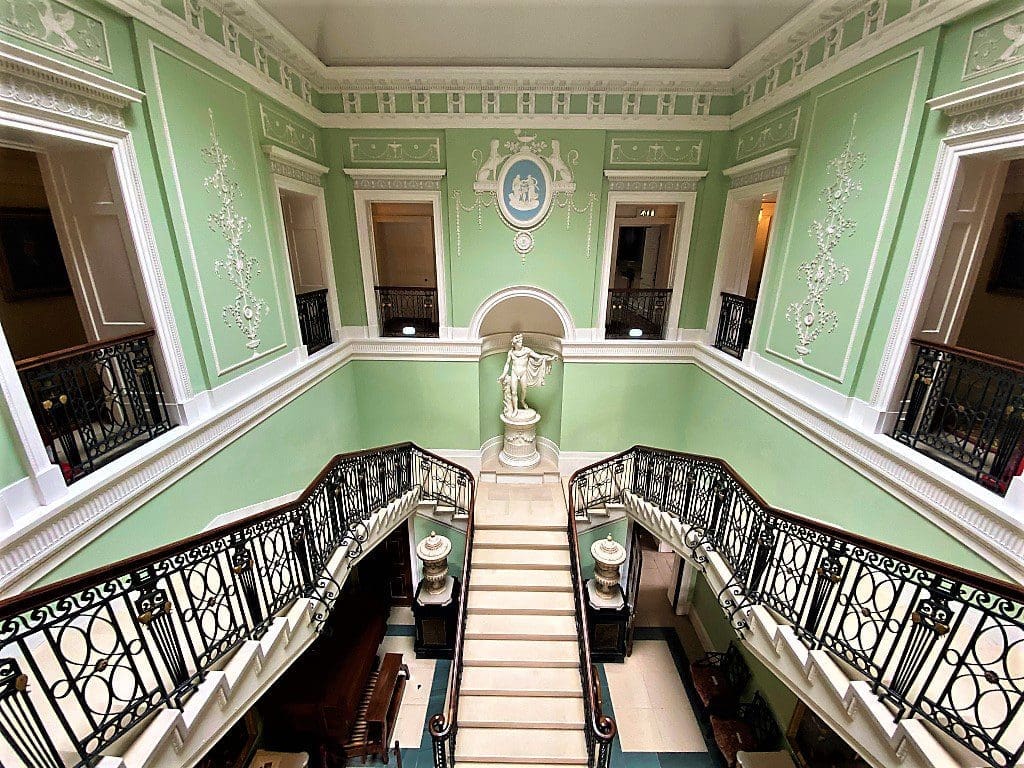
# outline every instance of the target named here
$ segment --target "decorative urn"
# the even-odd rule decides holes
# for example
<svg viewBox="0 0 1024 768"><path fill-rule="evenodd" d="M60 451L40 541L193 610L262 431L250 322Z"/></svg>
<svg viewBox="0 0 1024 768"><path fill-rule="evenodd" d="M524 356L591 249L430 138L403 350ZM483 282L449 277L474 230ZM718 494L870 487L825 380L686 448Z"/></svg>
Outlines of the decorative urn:
<svg viewBox="0 0 1024 768"><path fill-rule="evenodd" d="M609 535L606 539L595 542L590 549L595 561L595 570L594 581L597 593L600 597L611 600L618 597L618 588L620 580L619 568L626 559L626 549Z"/></svg>
<svg viewBox="0 0 1024 768"><path fill-rule="evenodd" d="M423 577L426 584L426 591L433 596L444 592L448 575L448 563L447 558L452 549L452 543L448 538L432 531L430 535L419 542L416 548L416 552L423 564Z"/></svg>

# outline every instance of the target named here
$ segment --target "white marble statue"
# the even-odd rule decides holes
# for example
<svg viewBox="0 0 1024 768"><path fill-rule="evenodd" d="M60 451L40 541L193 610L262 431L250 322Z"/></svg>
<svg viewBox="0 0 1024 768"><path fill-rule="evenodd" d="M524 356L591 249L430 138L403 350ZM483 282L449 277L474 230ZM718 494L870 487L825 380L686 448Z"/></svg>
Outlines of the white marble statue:
<svg viewBox="0 0 1024 768"><path fill-rule="evenodd" d="M546 375L550 374L552 362L558 359L555 355L540 354L523 344L523 335L517 332L512 339L512 345L508 353L504 368L498 379L503 391L503 405L502 416L508 419L531 419L535 413L526 403L526 392L528 387L538 387L544 385Z"/></svg>

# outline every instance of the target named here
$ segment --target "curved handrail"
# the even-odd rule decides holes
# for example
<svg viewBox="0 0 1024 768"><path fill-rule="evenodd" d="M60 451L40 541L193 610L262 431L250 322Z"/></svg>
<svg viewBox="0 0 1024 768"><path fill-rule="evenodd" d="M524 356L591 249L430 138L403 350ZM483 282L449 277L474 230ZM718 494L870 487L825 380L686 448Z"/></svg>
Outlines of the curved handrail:
<svg viewBox="0 0 1024 768"><path fill-rule="evenodd" d="M461 583L460 587L456 637L446 696L446 708L444 712L436 713L429 718L428 727L432 740L436 768L441 768L454 763L455 742L457 731L459 695L462 674L464 637L467 617L467 608L472 561L475 502L469 505L467 521L466 540Z"/></svg>
<svg viewBox="0 0 1024 768"><path fill-rule="evenodd" d="M323 606L314 619L321 621L337 599L340 586L326 568L339 552L354 560L360 556L374 529L380 532L400 507L419 498L435 499L468 513L476 500L473 477L467 470L409 442L335 456L296 500L124 560L0 601L0 755L13 754L16 763L35 768L93 765L102 752L162 706L180 706L211 670L244 641L261 637L274 619L298 597L313 597ZM419 488L418 498L407 495Z"/></svg>
<svg viewBox="0 0 1024 768"><path fill-rule="evenodd" d="M1017 659L1024 646L1024 588L768 505L723 459L641 446L636 446L574 473L570 480L571 509L579 516L595 505L614 500L633 503L628 493L654 505L683 524L684 543L701 563L714 550L732 572L723 604L735 618L742 608L760 604L790 623L806 647L826 649L870 682L874 693L895 707L897 719L911 712L930 721L992 766L1015 765L1024 753L1024 696Z"/></svg>
<svg viewBox="0 0 1024 768"><path fill-rule="evenodd" d="M579 558L579 542L576 527L576 514L571 493L568 508L567 534L569 541L570 565L576 609L577 633L579 640L581 684L584 696L585 713L587 717L587 739L590 767L595 768L605 768L609 765L611 743L617 733L617 727L613 718L602 711L602 702L598 680L591 658L589 631L586 609L587 604L583 589L583 581Z"/></svg>

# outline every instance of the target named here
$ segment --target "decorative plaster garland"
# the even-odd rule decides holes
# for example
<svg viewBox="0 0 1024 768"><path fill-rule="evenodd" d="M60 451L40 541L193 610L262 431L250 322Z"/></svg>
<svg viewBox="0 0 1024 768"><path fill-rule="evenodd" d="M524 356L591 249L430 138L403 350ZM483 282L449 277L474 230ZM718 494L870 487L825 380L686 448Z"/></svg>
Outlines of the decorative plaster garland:
<svg viewBox="0 0 1024 768"><path fill-rule="evenodd" d="M214 261L215 274L226 277L235 287L237 292L234 301L222 308L222 317L226 325L239 328L246 339L246 348L256 350L260 345L259 329L264 318L270 315L269 303L252 292L251 283L261 272L258 261L246 254L241 245L244 236L251 228L251 223L235 209L235 201L239 193L239 184L227 176L231 157L225 153L219 143L212 109L209 109L211 146L201 150L203 160L214 167L213 173L204 179L204 189L217 195L220 205L218 210L209 214L207 220L210 229L220 234L228 244L226 258Z"/></svg>
<svg viewBox="0 0 1024 768"><path fill-rule="evenodd" d="M800 264L798 268L807 283L808 293L804 299L790 303L786 311L786 319L793 323L798 339L795 349L802 358L810 353L812 343L823 333L832 333L838 322L838 313L825 307L824 294L837 282L843 285L850 277L849 267L838 262L833 254L843 236L851 236L857 222L846 217L844 211L850 198L861 191L863 185L853 177L853 172L861 168L865 161L865 154L852 152L857 116L855 112L851 125L849 137L843 150L828 163L828 167L835 175L835 181L822 189L819 199L825 204L825 216L823 220L813 220L809 232L816 244L816 257Z"/></svg>

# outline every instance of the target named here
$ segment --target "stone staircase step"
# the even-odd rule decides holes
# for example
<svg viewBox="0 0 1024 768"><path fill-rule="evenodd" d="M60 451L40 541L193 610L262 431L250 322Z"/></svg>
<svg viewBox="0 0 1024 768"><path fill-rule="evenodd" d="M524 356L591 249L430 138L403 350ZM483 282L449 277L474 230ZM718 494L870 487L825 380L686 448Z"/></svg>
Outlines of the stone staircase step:
<svg viewBox="0 0 1024 768"><path fill-rule="evenodd" d="M493 763L508 764L512 763L568 765L583 765L587 763L587 753L584 733L580 730L552 730L521 728L485 728L459 727L456 751L456 763Z"/></svg>
<svg viewBox="0 0 1024 768"><path fill-rule="evenodd" d="M474 546L478 549L485 548L503 548L516 549L527 548L535 550L563 550L568 551L568 542L564 526L560 527L557 531L551 530L481 529L478 525L474 535Z"/></svg>
<svg viewBox="0 0 1024 768"><path fill-rule="evenodd" d="M501 667L514 666L579 668L579 652L576 640L507 640L465 639L463 652L464 666L492 666Z"/></svg>
<svg viewBox="0 0 1024 768"><path fill-rule="evenodd" d="M461 696L458 715L460 729L468 727L495 728L579 729L583 728L585 720L584 708L582 699L565 699L549 697L525 697L507 698L496 696Z"/></svg>
<svg viewBox="0 0 1024 768"><path fill-rule="evenodd" d="M572 592L572 581L569 571L555 571L531 569L517 569L478 567L474 564L469 585L470 591L479 590L492 590L518 592ZM541 603L544 599L544 595L537 595L536 600Z"/></svg>
<svg viewBox="0 0 1024 768"><path fill-rule="evenodd" d="M537 697L553 697L582 699L582 692L579 668L535 667L510 666L506 667L467 667L463 671L460 696L490 696L508 698L520 696Z"/></svg>
<svg viewBox="0 0 1024 768"><path fill-rule="evenodd" d="M529 615L471 615L467 617L465 638L470 639L557 640L577 641L576 623L574 618L569 616Z"/></svg>
<svg viewBox="0 0 1024 768"><path fill-rule="evenodd" d="M548 615L575 616L575 602L570 592L546 593L539 595L533 592L508 592L493 590L474 590L470 588L466 610L469 615Z"/></svg>
<svg viewBox="0 0 1024 768"><path fill-rule="evenodd" d="M561 550L493 548L474 542L473 567L493 567L515 569L568 570L570 562L568 549Z"/></svg>

